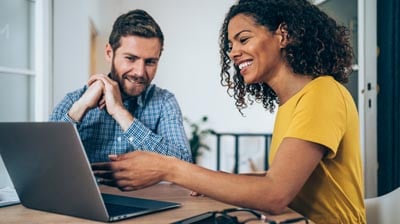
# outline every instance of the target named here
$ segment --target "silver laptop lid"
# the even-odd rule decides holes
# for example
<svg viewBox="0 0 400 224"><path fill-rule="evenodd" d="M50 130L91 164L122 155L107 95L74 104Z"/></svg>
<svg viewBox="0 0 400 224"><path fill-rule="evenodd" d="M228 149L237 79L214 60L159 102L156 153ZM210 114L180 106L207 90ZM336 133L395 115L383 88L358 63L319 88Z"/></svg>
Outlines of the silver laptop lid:
<svg viewBox="0 0 400 224"><path fill-rule="evenodd" d="M0 152L22 204L29 208L53 212L101 221L108 221L109 218L87 158L85 153L78 133L75 127L72 123L57 122L23 122L19 123L11 122L9 123L0 123Z"/></svg>

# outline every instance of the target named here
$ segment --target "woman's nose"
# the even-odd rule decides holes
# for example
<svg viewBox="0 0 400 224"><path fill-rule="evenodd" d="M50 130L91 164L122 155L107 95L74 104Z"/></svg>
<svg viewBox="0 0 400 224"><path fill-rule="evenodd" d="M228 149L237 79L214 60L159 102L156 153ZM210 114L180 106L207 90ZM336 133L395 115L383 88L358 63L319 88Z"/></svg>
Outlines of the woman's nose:
<svg viewBox="0 0 400 224"><path fill-rule="evenodd" d="M241 55L241 53L240 49L236 48L238 47L232 46L230 51L229 53L229 57L233 60Z"/></svg>

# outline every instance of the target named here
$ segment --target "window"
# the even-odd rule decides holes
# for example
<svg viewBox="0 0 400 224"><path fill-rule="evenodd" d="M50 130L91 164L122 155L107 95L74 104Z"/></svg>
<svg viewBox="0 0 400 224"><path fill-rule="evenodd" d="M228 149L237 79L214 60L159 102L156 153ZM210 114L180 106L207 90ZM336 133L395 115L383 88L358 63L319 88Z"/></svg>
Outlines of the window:
<svg viewBox="0 0 400 224"><path fill-rule="evenodd" d="M25 121L32 120L34 116L35 68L34 53L35 34L34 36L35 27L34 2L25 0L14 0L12 1L2 1L0 4L0 50L0 85L0 109L0 121Z"/></svg>
<svg viewBox="0 0 400 224"><path fill-rule="evenodd" d="M47 120L50 106L49 102L51 89L49 83L49 73L52 61L49 56L51 51L50 30L51 0L9 0L7 1L0 1L0 102L0 122L9 121L38 121ZM0 155L0 187L8 186L12 186Z"/></svg>
<svg viewBox="0 0 400 224"><path fill-rule="evenodd" d="M51 60L49 56L51 51L50 28L51 0L13 0L13 1L0 1L0 50L0 91L0 121L34 121L47 120L50 106L49 102L51 94L50 80L49 73L51 66Z"/></svg>

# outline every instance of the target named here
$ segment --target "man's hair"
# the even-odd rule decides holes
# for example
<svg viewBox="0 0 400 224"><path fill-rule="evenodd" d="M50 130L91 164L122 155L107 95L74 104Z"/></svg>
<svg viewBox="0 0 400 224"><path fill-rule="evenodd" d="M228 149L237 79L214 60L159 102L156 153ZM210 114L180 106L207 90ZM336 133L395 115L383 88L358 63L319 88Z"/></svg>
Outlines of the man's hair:
<svg viewBox="0 0 400 224"><path fill-rule="evenodd" d="M237 67L231 68L231 60L229 56L230 47L228 37L228 27L230 20L238 14L242 14L252 17L257 25L265 26L270 32L274 32L280 25L284 25L288 32L288 45L283 49L285 59L288 65L292 68L294 72L299 74L310 75L315 78L319 76L328 75L332 76L338 81L342 83L346 83L351 72L351 66L353 57L353 53L350 41L349 30L345 27L336 23L337 22L318 8L306 0L239 0L238 3L232 6L226 16L222 27L220 31L221 76L221 85L228 87L228 93L233 93L233 97L237 100L235 104L239 111L247 107L246 98L251 103L255 100L263 103L264 108L273 112L275 105L279 100L274 91L266 83L246 84Z"/></svg>
<svg viewBox="0 0 400 224"><path fill-rule="evenodd" d="M162 51L164 44L164 37L162 32L159 26L155 20L145 11L140 9L136 9L128 12L124 14L120 15L114 23L112 31L109 37L109 43L115 52L120 46L120 41L121 37L129 36L131 35L148 38L152 38L156 37L160 40L161 48L160 55Z"/></svg>

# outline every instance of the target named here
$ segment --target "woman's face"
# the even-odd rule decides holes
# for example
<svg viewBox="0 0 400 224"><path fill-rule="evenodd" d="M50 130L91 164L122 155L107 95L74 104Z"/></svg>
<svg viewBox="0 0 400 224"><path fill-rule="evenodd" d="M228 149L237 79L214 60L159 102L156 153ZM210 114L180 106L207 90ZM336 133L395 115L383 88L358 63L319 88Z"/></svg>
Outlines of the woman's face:
<svg viewBox="0 0 400 224"><path fill-rule="evenodd" d="M228 40L230 44L231 50L229 54L230 57L234 63L239 69L242 76L247 84L251 84L263 82L267 83L276 73L283 61L281 51L282 35L278 34L275 32L270 32L266 27L256 24L254 19L250 16L242 14L238 14L231 19L228 25Z"/></svg>

